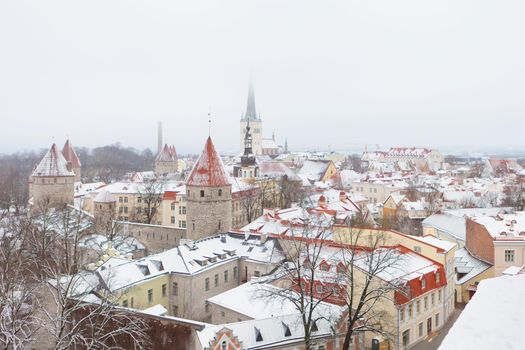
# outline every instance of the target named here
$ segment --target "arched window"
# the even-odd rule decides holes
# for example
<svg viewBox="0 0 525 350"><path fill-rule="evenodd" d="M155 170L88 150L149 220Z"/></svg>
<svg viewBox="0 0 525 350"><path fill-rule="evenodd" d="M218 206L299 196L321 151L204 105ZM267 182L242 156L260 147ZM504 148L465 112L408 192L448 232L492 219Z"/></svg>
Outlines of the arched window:
<svg viewBox="0 0 525 350"><path fill-rule="evenodd" d="M226 350L227 348L227 346L226 341L223 341L221 345L221 350Z"/></svg>

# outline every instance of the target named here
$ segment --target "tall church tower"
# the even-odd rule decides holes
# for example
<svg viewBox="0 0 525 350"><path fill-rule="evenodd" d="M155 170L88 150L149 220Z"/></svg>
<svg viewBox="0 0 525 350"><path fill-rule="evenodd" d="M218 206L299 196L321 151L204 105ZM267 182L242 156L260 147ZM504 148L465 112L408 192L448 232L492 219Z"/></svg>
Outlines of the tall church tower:
<svg viewBox="0 0 525 350"><path fill-rule="evenodd" d="M254 155L262 155L262 121L256 112L255 100L254 93L253 81L250 80L248 94L246 113L241 117L240 124L240 148L241 152L244 152L244 139L247 132L248 120L251 128L252 140L252 147Z"/></svg>
<svg viewBox="0 0 525 350"><path fill-rule="evenodd" d="M213 143L211 137L208 137L203 152L195 164L191 173L186 182L187 206L187 219L186 238L195 240L222 232L226 232L231 228L232 218L232 190L230 181L220 157L216 151Z"/></svg>
<svg viewBox="0 0 525 350"><path fill-rule="evenodd" d="M255 178L259 176L259 167L257 163L257 160L253 153L252 146L252 140L250 122L248 119L244 141L244 152L241 157L241 161L240 165L234 166L234 177L239 178Z"/></svg>

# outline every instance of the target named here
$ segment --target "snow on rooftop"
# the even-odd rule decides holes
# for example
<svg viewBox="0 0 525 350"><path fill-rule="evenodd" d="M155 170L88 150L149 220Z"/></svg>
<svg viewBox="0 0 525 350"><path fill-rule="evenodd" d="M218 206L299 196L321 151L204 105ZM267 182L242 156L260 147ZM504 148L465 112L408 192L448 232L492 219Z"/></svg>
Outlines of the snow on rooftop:
<svg viewBox="0 0 525 350"><path fill-rule="evenodd" d="M167 314L168 312L168 311L165 307L160 304L157 304L151 307L143 310L142 311L142 312L148 314L156 316L162 316Z"/></svg>
<svg viewBox="0 0 525 350"><path fill-rule="evenodd" d="M252 280L237 287L231 289L208 299L209 302L237 312L254 319L267 318L297 313L297 309L291 301L287 300L276 300L274 291L280 288L267 284L262 284L257 278Z"/></svg>
<svg viewBox="0 0 525 350"><path fill-rule="evenodd" d="M525 275L517 275L515 276L504 276L483 280L479 284L475 295L467 305L446 336L439 348L441 350L472 349L482 350L507 349L523 349L525 342L525 334L523 330L523 316L525 312Z"/></svg>
<svg viewBox="0 0 525 350"><path fill-rule="evenodd" d="M426 235L428 236L412 236L410 237L414 239L442 249L446 252L450 251L452 249L457 246L457 244L449 241L440 239L431 235Z"/></svg>
<svg viewBox="0 0 525 350"><path fill-rule="evenodd" d="M32 174L33 177L56 176L75 176L74 172L70 170L68 166L68 161L64 157L62 153L58 150L56 144L53 144L49 150L44 156L40 162L34 170Z"/></svg>
<svg viewBox="0 0 525 350"><path fill-rule="evenodd" d="M476 217L472 219L479 224L484 225L489 234L494 238L503 240L507 238L518 239L525 240L525 212L517 212L513 214L500 214L497 216L484 216Z"/></svg>
<svg viewBox="0 0 525 350"><path fill-rule="evenodd" d="M466 248L462 248L455 252L455 264L457 273L456 278L456 284L462 284L477 276L491 267L491 265L476 258L469 253Z"/></svg>

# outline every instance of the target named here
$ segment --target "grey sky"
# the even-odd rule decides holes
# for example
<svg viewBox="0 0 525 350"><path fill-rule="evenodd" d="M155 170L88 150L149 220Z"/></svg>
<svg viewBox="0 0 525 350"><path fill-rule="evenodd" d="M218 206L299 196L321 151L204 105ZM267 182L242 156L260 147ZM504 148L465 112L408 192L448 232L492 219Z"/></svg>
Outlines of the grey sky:
<svg viewBox="0 0 525 350"><path fill-rule="evenodd" d="M524 147L525 115L525 1L444 0L324 1L249 0L229 1L74 1L2 0L0 6L0 152L48 147L53 137L61 144L69 133L74 144L93 147L117 142L140 148L156 146L156 121L161 118L168 141L175 144L179 152L200 151L207 135L207 114L210 107L213 118L212 134L220 151L232 151L238 148L239 117L245 106L249 74L254 76L257 108L264 121L264 133L269 137L273 129L281 144L287 136L291 147L339 148L365 144L474 147L483 146Z"/></svg>

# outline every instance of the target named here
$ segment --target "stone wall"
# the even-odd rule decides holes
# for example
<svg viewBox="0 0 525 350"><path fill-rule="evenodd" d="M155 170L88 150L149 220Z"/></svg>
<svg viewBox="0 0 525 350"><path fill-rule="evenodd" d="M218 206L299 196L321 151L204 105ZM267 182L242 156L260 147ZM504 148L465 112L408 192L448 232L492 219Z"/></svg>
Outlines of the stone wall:
<svg viewBox="0 0 525 350"><path fill-rule="evenodd" d="M187 238L194 240L210 236L217 233L226 232L230 230L232 222L232 205L231 186L215 187L201 187L187 186ZM204 196L201 196L201 191L203 191Z"/></svg>
<svg viewBox="0 0 525 350"><path fill-rule="evenodd" d="M70 176L66 177L32 177L29 187L29 198L33 197L34 206L38 211L38 208L59 207L65 204L73 204L74 192L74 176Z"/></svg>
<svg viewBox="0 0 525 350"><path fill-rule="evenodd" d="M146 248L146 255L157 253L178 246L181 238L185 238L186 230L178 228L166 226L129 222L121 222L123 233L134 237L142 243Z"/></svg>

